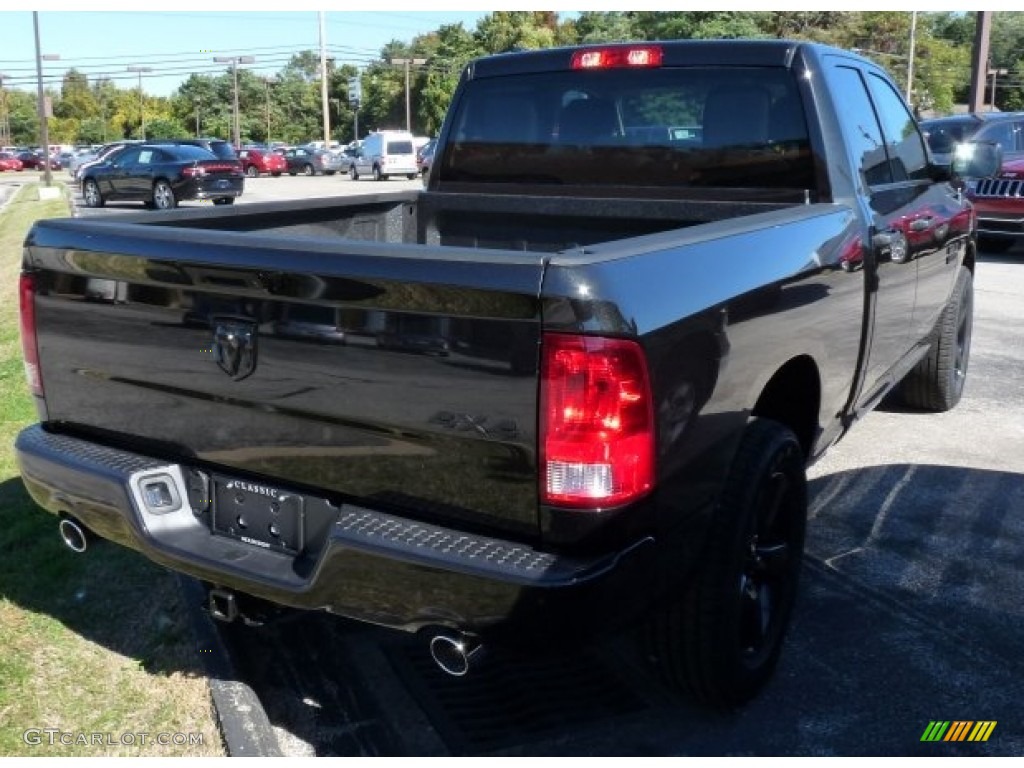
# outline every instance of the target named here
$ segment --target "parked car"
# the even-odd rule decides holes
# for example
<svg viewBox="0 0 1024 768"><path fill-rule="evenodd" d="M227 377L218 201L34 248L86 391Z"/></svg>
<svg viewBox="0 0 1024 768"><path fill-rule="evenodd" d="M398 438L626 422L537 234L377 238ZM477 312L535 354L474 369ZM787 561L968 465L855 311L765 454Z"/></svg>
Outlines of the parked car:
<svg viewBox="0 0 1024 768"><path fill-rule="evenodd" d="M299 173L309 176L321 174L331 176L343 169L341 155L324 149L313 149L306 147L294 147L286 150L284 154L289 175L295 176Z"/></svg>
<svg viewBox="0 0 1024 768"><path fill-rule="evenodd" d="M6 152L2 152L0 155L0 172L5 171L21 171L23 168L23 162L14 154Z"/></svg>
<svg viewBox="0 0 1024 768"><path fill-rule="evenodd" d="M1015 243L1024 242L1024 154L1018 153L1013 157L1006 158L997 174L990 177L967 181L967 197L972 202L977 220L979 249L994 253L1008 251Z"/></svg>
<svg viewBox="0 0 1024 768"><path fill-rule="evenodd" d="M433 138L417 151L416 163L419 171L424 178L429 174L429 170L433 160L434 151L437 144L437 139Z"/></svg>
<svg viewBox="0 0 1024 768"><path fill-rule="evenodd" d="M221 159L208 150L189 144L147 144L126 147L85 169L81 183L82 195L87 207L101 207L109 200L125 200L140 201L158 209L173 209L181 200L210 199L216 204L230 204L243 193L245 176L238 161Z"/></svg>
<svg viewBox="0 0 1024 768"><path fill-rule="evenodd" d="M142 143L137 140L122 140L102 145L90 155L86 155L79 159L77 164L74 170L73 177L76 181L80 181L86 168L97 162L105 159L114 153L130 145Z"/></svg>
<svg viewBox="0 0 1024 768"><path fill-rule="evenodd" d="M23 170L44 170L47 164L43 155L33 151L23 151L17 155L23 166ZM49 166L50 170L61 170L61 165L58 159L51 157L49 160Z"/></svg>
<svg viewBox="0 0 1024 768"><path fill-rule="evenodd" d="M252 178L257 177L261 174L268 174L277 177L288 170L287 162L283 155L269 149L252 147L241 149L237 154L240 162L246 175Z"/></svg>
<svg viewBox="0 0 1024 768"><path fill-rule="evenodd" d="M975 145L982 143L997 144L1002 150L1004 161L1000 170L994 177L967 180L967 195L973 204L978 222L978 242L982 251L1003 252L1024 239L1024 112L1009 113L981 113L933 119L921 123L936 162L948 165L955 152L972 153Z"/></svg>
<svg viewBox="0 0 1024 768"><path fill-rule="evenodd" d="M410 180L415 178L419 170L417 166L412 133L405 131L395 131L385 130L370 134L357 150L355 158L349 161L348 171L351 179L356 180L362 175L372 175L373 180L382 181L393 175L406 175Z"/></svg>

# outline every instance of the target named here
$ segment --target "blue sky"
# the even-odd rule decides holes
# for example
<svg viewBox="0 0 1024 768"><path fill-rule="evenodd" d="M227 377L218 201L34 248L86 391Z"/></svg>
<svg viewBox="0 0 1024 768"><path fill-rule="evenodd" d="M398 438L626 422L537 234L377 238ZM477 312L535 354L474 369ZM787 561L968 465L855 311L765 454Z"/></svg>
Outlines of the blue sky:
<svg viewBox="0 0 1024 768"><path fill-rule="evenodd" d="M169 95L191 72L220 74L227 65L212 62L213 56L254 55L256 63L242 66L262 74L276 73L295 51L318 48L318 15L315 10L263 12L191 9L181 12L133 12L114 10L83 12L40 10L41 53L60 55L60 61L44 61L44 75L49 86L59 87L61 75L72 66L92 77L102 74L112 77L122 87L132 87L138 84L138 75L127 71L127 66L148 66L154 70L143 75L143 87L148 94ZM486 11L383 10L388 6L381 5L382 10L371 12L326 11L328 53L339 63L364 64L378 54L382 46L393 39L405 41L445 24L461 22L470 31ZM5 87L34 91L36 80L32 12L0 12L0 67Z"/></svg>

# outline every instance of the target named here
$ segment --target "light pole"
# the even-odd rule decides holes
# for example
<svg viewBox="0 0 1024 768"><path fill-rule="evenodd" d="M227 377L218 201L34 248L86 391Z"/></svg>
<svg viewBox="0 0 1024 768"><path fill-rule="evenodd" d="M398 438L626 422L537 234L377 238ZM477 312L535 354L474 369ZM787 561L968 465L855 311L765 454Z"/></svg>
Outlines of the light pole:
<svg viewBox="0 0 1024 768"><path fill-rule="evenodd" d="M35 42L37 77L38 112L40 124L40 135L44 158L44 185L49 188L52 184L52 178L50 162L48 119L48 112L44 89L42 60L59 60L59 55L53 54L41 54L39 25L38 12L33 11L34 34Z"/></svg>
<svg viewBox="0 0 1024 768"><path fill-rule="evenodd" d="M913 83L917 18L917 12L912 10L909 44L909 46L906 98L908 103L911 103Z"/></svg>
<svg viewBox="0 0 1024 768"><path fill-rule="evenodd" d="M220 63L231 63L233 82L233 143L236 150L240 147L240 121L238 81L237 68L239 64L250 64L255 62L255 58L251 56L236 56L232 57L214 57L214 61Z"/></svg>
<svg viewBox="0 0 1024 768"><path fill-rule="evenodd" d="M194 98L196 133L196 138L200 138L200 100L197 96L196 98Z"/></svg>
<svg viewBox="0 0 1024 768"><path fill-rule="evenodd" d="M358 76L349 79L348 84L348 93L349 103L353 110L354 122L354 141L359 142L359 127L358 118L362 95L361 80Z"/></svg>
<svg viewBox="0 0 1024 768"><path fill-rule="evenodd" d="M278 78L271 76L263 78L266 89L266 136L265 140L268 150L270 149L271 141L271 85L278 82Z"/></svg>
<svg viewBox="0 0 1024 768"><path fill-rule="evenodd" d="M4 146L12 144L10 136L11 132L7 104L7 96L3 86L5 79L10 79L8 75L0 72L0 111L0 141L0 146Z"/></svg>
<svg viewBox="0 0 1024 768"><path fill-rule="evenodd" d="M142 86L142 74L152 72L152 67L129 65L126 71L138 73L138 83L140 98L140 109L141 137L144 141L146 138L146 130L144 108L144 96Z"/></svg>
<svg viewBox="0 0 1024 768"><path fill-rule="evenodd" d="M406 113L406 130L411 132L411 114L410 91L410 68L412 65L419 66L426 64L427 60L424 58L391 58L390 63L396 65L404 65L405 71L405 91Z"/></svg>
<svg viewBox="0 0 1024 768"><path fill-rule="evenodd" d="M991 88L990 111L995 111L996 109L995 99L996 95L996 82L997 76L1006 76L1010 72L1004 68L995 69L989 68L987 74L992 77Z"/></svg>

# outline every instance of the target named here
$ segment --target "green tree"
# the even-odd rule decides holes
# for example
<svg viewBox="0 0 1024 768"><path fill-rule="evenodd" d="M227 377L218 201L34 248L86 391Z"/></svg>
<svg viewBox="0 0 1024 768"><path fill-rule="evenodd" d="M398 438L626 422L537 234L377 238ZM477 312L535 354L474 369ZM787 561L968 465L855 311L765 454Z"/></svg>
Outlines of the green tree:
<svg viewBox="0 0 1024 768"><path fill-rule="evenodd" d="M70 69L64 76L60 96L53 105L54 116L58 118L73 118L80 120L96 116L100 113L95 97L90 89L87 76L74 69Z"/></svg>
<svg viewBox="0 0 1024 768"><path fill-rule="evenodd" d="M551 12L513 11L497 11L479 19L474 35L481 50L488 53L498 53L522 49L535 49L554 46L556 36L554 16Z"/></svg>
<svg viewBox="0 0 1024 768"><path fill-rule="evenodd" d="M452 97L457 86L463 69L470 60L479 55L480 50L474 37L460 24L442 26L438 31L434 54L429 60L423 83L417 114L419 123L428 135L436 135L442 124Z"/></svg>
<svg viewBox="0 0 1024 768"><path fill-rule="evenodd" d="M179 121L165 117L158 117L155 119L147 121L146 132L147 138L154 139L181 138L191 135L190 133Z"/></svg>
<svg viewBox="0 0 1024 768"><path fill-rule="evenodd" d="M630 13L635 29L643 39L652 40L733 38L753 38L766 36L757 22L759 14L751 12L703 11L683 12L660 12L640 11Z"/></svg>
<svg viewBox="0 0 1024 768"><path fill-rule="evenodd" d="M583 11L575 22L575 29L579 43L592 43L636 40L641 34L634 25L632 17L628 14L623 12L605 12Z"/></svg>

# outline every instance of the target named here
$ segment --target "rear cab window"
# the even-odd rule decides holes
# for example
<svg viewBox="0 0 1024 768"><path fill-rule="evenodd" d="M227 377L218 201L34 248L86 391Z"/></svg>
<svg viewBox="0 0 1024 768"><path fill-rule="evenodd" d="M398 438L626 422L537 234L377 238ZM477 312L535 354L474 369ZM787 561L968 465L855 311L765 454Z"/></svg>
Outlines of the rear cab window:
<svg viewBox="0 0 1024 768"><path fill-rule="evenodd" d="M817 183L806 120L794 73L784 67L693 67L530 73L477 79L467 83L454 113L444 156L438 165L440 182L499 183L541 185L636 186L670 188L767 188L815 191Z"/></svg>
<svg viewBox="0 0 1024 768"><path fill-rule="evenodd" d="M413 145L411 141L390 141L386 143L385 152L386 155L409 155L414 154Z"/></svg>

